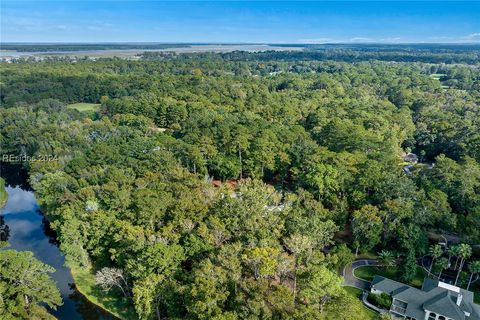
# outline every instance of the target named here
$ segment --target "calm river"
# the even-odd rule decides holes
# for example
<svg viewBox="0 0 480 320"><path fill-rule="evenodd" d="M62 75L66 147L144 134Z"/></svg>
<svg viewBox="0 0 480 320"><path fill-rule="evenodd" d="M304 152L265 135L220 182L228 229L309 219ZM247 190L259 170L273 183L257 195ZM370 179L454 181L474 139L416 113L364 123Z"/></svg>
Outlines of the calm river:
<svg viewBox="0 0 480 320"><path fill-rule="evenodd" d="M56 272L50 275L56 282L63 300L63 305L54 310L49 310L54 316L61 320L71 320L84 319L89 320L114 319L111 315L85 299L76 289L69 269L64 266L65 259L58 247L55 234L49 227L47 222L40 211L34 195L26 181L26 173L13 167L2 165L1 175L6 181L8 196L8 200L5 207L0 210L0 223L8 226L8 242L12 245L7 248L22 251L32 251L37 259L55 268Z"/></svg>

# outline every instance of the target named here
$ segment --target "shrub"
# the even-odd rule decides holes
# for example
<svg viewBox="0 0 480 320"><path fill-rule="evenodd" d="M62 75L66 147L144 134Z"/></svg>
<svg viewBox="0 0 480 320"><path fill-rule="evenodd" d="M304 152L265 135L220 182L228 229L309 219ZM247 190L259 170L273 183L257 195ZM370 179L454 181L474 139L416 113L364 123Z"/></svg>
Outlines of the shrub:
<svg viewBox="0 0 480 320"><path fill-rule="evenodd" d="M368 301L378 307L386 309L389 309L391 305L392 301L391 297L388 294L384 293L379 294L369 293L368 297Z"/></svg>

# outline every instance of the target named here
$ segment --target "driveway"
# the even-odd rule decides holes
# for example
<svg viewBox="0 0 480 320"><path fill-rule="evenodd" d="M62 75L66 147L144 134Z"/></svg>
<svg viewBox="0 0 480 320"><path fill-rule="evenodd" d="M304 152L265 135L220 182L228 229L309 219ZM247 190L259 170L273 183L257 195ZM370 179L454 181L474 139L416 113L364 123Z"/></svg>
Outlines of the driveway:
<svg viewBox="0 0 480 320"><path fill-rule="evenodd" d="M342 284L345 286L351 286L360 289L364 291L370 291L370 282L359 278L355 277L354 272L355 269L362 266L374 266L378 265L377 260L356 260L351 264L346 266L343 270L344 283Z"/></svg>

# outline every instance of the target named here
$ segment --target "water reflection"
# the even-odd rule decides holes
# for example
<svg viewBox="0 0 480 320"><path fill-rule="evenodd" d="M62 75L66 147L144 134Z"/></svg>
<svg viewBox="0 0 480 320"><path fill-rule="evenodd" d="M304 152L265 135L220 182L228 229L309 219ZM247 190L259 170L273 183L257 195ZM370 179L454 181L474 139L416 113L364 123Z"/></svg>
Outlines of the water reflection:
<svg viewBox="0 0 480 320"><path fill-rule="evenodd" d="M36 258L56 269L52 276L55 281L63 299L63 305L54 310L49 311L59 319L72 320L82 319L91 320L112 319L112 316L88 301L76 290L69 269L64 266L65 260L63 255L59 249L54 231L49 227L49 223L43 216L39 210L39 206L35 199L34 195L25 184L18 183L13 187L10 185L6 189L9 197L6 206L0 210L0 235L2 240L7 238L10 244L9 248L21 251L32 251ZM13 178L21 176L13 174ZM10 184L9 177L5 180Z"/></svg>
<svg viewBox="0 0 480 320"><path fill-rule="evenodd" d="M21 165L9 163L0 162L0 171L1 177L5 180L7 184L13 187L17 187L17 186L26 191L32 191L32 190L28 182L28 173Z"/></svg>

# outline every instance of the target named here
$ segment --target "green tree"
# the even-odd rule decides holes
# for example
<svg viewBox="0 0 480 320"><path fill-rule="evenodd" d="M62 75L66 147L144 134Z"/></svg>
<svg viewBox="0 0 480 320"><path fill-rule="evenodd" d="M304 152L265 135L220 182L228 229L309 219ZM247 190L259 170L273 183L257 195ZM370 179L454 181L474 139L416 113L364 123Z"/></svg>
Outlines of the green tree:
<svg viewBox="0 0 480 320"><path fill-rule="evenodd" d="M448 248L448 253L449 261L448 259L449 265L452 261L450 260L454 257L457 257L455 264L454 270L456 270L458 262L459 259L458 259L460 247L457 245L452 245L454 246L450 246L449 250Z"/></svg>
<svg viewBox="0 0 480 320"><path fill-rule="evenodd" d="M327 164L319 163L313 163L309 169L305 176L305 180L308 185L312 188L317 195L319 200L327 200L332 202L336 196L336 192L338 192L340 187L338 183L338 171L332 166Z"/></svg>
<svg viewBox="0 0 480 320"><path fill-rule="evenodd" d="M342 243L342 244L336 246L332 251L332 252L335 256L337 261L336 264L336 268L340 270L342 268L347 265L351 264L355 259L355 258L353 254L346 244Z"/></svg>
<svg viewBox="0 0 480 320"><path fill-rule="evenodd" d="M394 266L395 262L395 258L394 254L390 251L386 250L382 250L378 255L377 261L378 260L379 261L381 265L387 268L390 267Z"/></svg>
<svg viewBox="0 0 480 320"><path fill-rule="evenodd" d="M461 272L463 271L463 267L466 259L467 259L471 256L472 252L472 247L467 244L460 244L459 246L459 250L458 254L460 258L460 265L457 274L455 282L455 286L456 285Z"/></svg>
<svg viewBox="0 0 480 320"><path fill-rule="evenodd" d="M42 317L47 313L42 305L46 305L54 309L62 304L60 293L55 284L48 274L55 271L53 268L41 262L34 258L33 253L28 251L20 252L13 250L0 250L0 318L6 318L11 317L23 319L31 319L38 316Z"/></svg>
<svg viewBox="0 0 480 320"><path fill-rule="evenodd" d="M440 280L441 276L441 273L449 266L449 262L447 258L442 258L438 259L435 265L437 266L435 267L439 270L439 274L438 276Z"/></svg>
<svg viewBox="0 0 480 320"><path fill-rule="evenodd" d="M442 256L443 252L443 250L441 246L437 244L433 245L432 244L429 248L429 254L432 259L429 270L429 275L436 260Z"/></svg>
<svg viewBox="0 0 480 320"><path fill-rule="evenodd" d="M470 285L474 276L474 275L478 275L480 272L480 261L474 261L470 263L469 266L470 275L467 287L467 290L469 290Z"/></svg>
<svg viewBox="0 0 480 320"><path fill-rule="evenodd" d="M133 300L136 313L141 320L148 320L154 318L158 320L164 319L167 307L167 296L172 293L171 281L165 278L165 275L153 273L144 277L144 278L136 281L132 290L133 294Z"/></svg>
<svg viewBox="0 0 480 320"><path fill-rule="evenodd" d="M299 296L300 301L309 305L314 308L318 308L319 313L322 314L326 303L331 299L340 296L343 290L341 289L342 279L333 272L322 266L312 266L301 273L299 284L300 291Z"/></svg>
<svg viewBox="0 0 480 320"><path fill-rule="evenodd" d="M312 240L308 237L300 234L295 234L284 240L285 245L294 257L294 268L293 273L294 281L292 290L293 292L293 300L296 301L297 287L297 275L298 269L302 267L304 263L308 263L312 254L313 246Z"/></svg>
<svg viewBox="0 0 480 320"><path fill-rule="evenodd" d="M391 320L393 319L392 315L388 313L385 313L381 315L380 318L382 320Z"/></svg>
<svg viewBox="0 0 480 320"><path fill-rule="evenodd" d="M406 256L403 262L401 270L402 276L403 281L408 282L409 282L415 277L417 270L417 264L416 259L414 253L414 251L409 251Z"/></svg>
<svg viewBox="0 0 480 320"><path fill-rule="evenodd" d="M277 265L278 263L277 258L279 254L279 250L275 248L263 247L258 247L253 249L247 250L243 257L243 259L248 266L252 269L255 279L271 277L274 275L277 269Z"/></svg>
<svg viewBox="0 0 480 320"><path fill-rule="evenodd" d="M215 266L207 259L202 261L192 274L192 282L188 285L186 298L187 296L186 308L190 314L199 319L210 319L221 316L225 308L224 304L228 297L229 293L225 285L227 277L226 271L219 267Z"/></svg>
<svg viewBox="0 0 480 320"><path fill-rule="evenodd" d="M377 207L370 205L366 205L360 209L354 212L352 222L352 229L355 240L363 250L370 250L377 245L380 241L381 234L383 229L383 224L381 219L379 215L381 213Z"/></svg>
<svg viewBox="0 0 480 320"><path fill-rule="evenodd" d="M168 289L173 280L173 276L179 269L181 261L185 258L183 250L179 245L170 245L163 243L158 243L150 246L136 257L128 260L126 270L135 280L132 291L135 308L137 313L141 319L150 319L154 313L158 320L162 319L163 315L162 311L165 307L168 293Z"/></svg>

